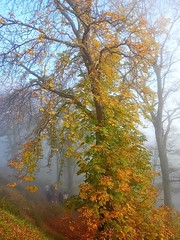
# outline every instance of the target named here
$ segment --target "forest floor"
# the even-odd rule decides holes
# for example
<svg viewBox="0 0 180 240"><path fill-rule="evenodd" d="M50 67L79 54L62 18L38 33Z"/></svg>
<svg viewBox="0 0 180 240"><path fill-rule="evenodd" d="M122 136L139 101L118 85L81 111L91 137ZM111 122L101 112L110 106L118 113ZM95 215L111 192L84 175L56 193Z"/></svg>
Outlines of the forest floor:
<svg viewBox="0 0 180 240"><path fill-rule="evenodd" d="M33 193L22 191L22 189L11 188L7 187L6 182L0 179L0 215L4 216L0 221L0 234L4 234L3 240L7 240L11 239L16 240L22 239L23 240L40 240L76 240L80 239L81 231L84 231L84 228L80 222L80 220L75 212L72 211L70 212L65 211L64 207L58 203L52 204L47 202L45 194L39 193ZM29 236L30 232L35 234L30 235Z"/></svg>
<svg viewBox="0 0 180 240"><path fill-rule="evenodd" d="M33 193L27 192L21 189L7 187L7 182L0 178L0 233L1 239L6 240L73 240L78 240L82 239L82 233L87 232L84 225L76 212L72 211L67 212L64 207L58 203L54 204L48 203L45 195L42 190L42 192ZM180 239L180 227L177 232L176 237L172 240L176 240ZM172 220L176 222L176 219Z"/></svg>

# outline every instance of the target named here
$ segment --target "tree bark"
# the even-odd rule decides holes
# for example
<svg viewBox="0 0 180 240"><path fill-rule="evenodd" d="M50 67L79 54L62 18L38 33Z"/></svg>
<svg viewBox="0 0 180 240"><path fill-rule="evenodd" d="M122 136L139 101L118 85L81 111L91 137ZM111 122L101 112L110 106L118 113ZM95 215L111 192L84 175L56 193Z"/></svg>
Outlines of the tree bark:
<svg viewBox="0 0 180 240"><path fill-rule="evenodd" d="M162 177L163 190L164 196L164 205L169 206L167 207L172 207L172 206L171 187L169 177L168 160L166 148L164 141L163 133L162 132L158 126L155 127L155 132L158 149L159 156L161 169Z"/></svg>
<svg viewBox="0 0 180 240"><path fill-rule="evenodd" d="M169 177L169 173L168 162L166 140L167 140L166 131L164 130L163 121L164 100L163 96L164 86L163 79L161 75L161 67L156 64L153 66L156 77L157 83L157 88L158 106L156 116L155 115L151 113L152 121L155 129L155 133L158 149L159 156L161 169L164 198L164 205L169 206L167 207L172 207L171 189Z"/></svg>

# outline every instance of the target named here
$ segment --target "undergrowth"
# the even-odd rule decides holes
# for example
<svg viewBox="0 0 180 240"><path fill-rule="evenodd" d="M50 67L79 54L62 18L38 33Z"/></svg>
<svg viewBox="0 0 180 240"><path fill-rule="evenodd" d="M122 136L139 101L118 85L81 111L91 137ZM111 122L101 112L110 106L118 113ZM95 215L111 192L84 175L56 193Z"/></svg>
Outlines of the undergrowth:
<svg viewBox="0 0 180 240"><path fill-rule="evenodd" d="M7 188L5 185L2 189L1 185L0 190L0 233L1 239L6 240L47 240L87 240L82 238L82 237L88 230L87 226L84 225L82 220L79 215L75 211L71 211L67 212L64 207L57 204L49 204L46 200L45 196L40 196L35 198L33 194L29 195L16 189ZM167 217L166 221L171 229L173 229L174 235L170 240L180 240L180 214L172 211Z"/></svg>

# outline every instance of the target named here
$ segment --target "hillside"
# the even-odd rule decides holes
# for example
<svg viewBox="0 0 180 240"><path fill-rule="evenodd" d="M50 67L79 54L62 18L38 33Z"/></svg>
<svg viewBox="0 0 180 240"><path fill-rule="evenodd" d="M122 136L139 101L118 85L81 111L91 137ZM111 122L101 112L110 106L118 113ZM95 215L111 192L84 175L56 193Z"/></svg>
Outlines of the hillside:
<svg viewBox="0 0 180 240"><path fill-rule="evenodd" d="M66 211L62 205L56 204L49 204L46 199L45 195L38 193L35 194L31 193L22 191L22 189L16 189L7 187L6 184L7 182L0 178L0 239L5 240L82 240L87 239L82 237L88 230L87 226L85 225L83 221L75 211ZM168 226L163 230L168 232L172 230L172 238L161 238L168 240L178 240L180 235L180 214L172 211L171 216L169 216L165 208L163 212L164 216L161 216L164 222L164 226ZM149 238L146 239L150 240Z"/></svg>
<svg viewBox="0 0 180 240"><path fill-rule="evenodd" d="M22 240L32 240L30 239L36 240L40 240L38 239L45 240L49 240L53 238L47 237L37 229L37 228L23 220L19 219L13 215L4 210L0 209L0 217L1 215L0 222L0 231L1 239L6 240L17 240L21 239Z"/></svg>
<svg viewBox="0 0 180 240"><path fill-rule="evenodd" d="M20 189L14 189L7 187L7 180L0 178L0 235L0 239L5 240L32 240L30 239L37 240L56 240L54 239L62 240L61 236L55 232L52 228L48 226L49 222L48 221L52 219L52 215L56 213L60 214L60 206L49 206L46 201L46 198L40 194L34 194L27 192L25 192Z"/></svg>

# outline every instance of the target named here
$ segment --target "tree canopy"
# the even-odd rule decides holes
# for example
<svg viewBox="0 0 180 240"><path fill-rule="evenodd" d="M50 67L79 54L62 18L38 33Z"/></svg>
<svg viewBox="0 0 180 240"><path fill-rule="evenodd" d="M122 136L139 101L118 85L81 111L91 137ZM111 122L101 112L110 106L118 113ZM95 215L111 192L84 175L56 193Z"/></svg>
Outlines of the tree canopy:
<svg viewBox="0 0 180 240"><path fill-rule="evenodd" d="M0 16L0 39L3 47L0 48L0 65L5 81L13 79L12 86L16 87L17 98L22 96L23 91L31 91L34 103L39 112L39 121L30 138L23 145L20 152L9 164L18 170L20 179L30 181L34 179L34 175L39 161L42 156L42 140L48 138L51 149L51 156L68 143L66 150L66 157L73 156L79 166L79 174L83 174L85 181L80 185L80 194L73 199L73 203L79 211L88 227L89 231L85 234L84 239L156 239L160 236L165 237L171 236L171 231L166 229L163 224L164 219L158 217L160 210L154 210L156 192L152 184L153 175L149 161L149 154L143 145L144 135L137 129L140 123L138 111L140 106L134 101L135 95L128 82L143 84L143 87L148 75L148 68L156 58L158 46L153 37L155 29L149 28L143 10L143 1L112 1L74 0L55 0L53 1L34 1L26 5L27 1L22 2L21 9ZM30 190L35 191L35 186L27 186Z"/></svg>

